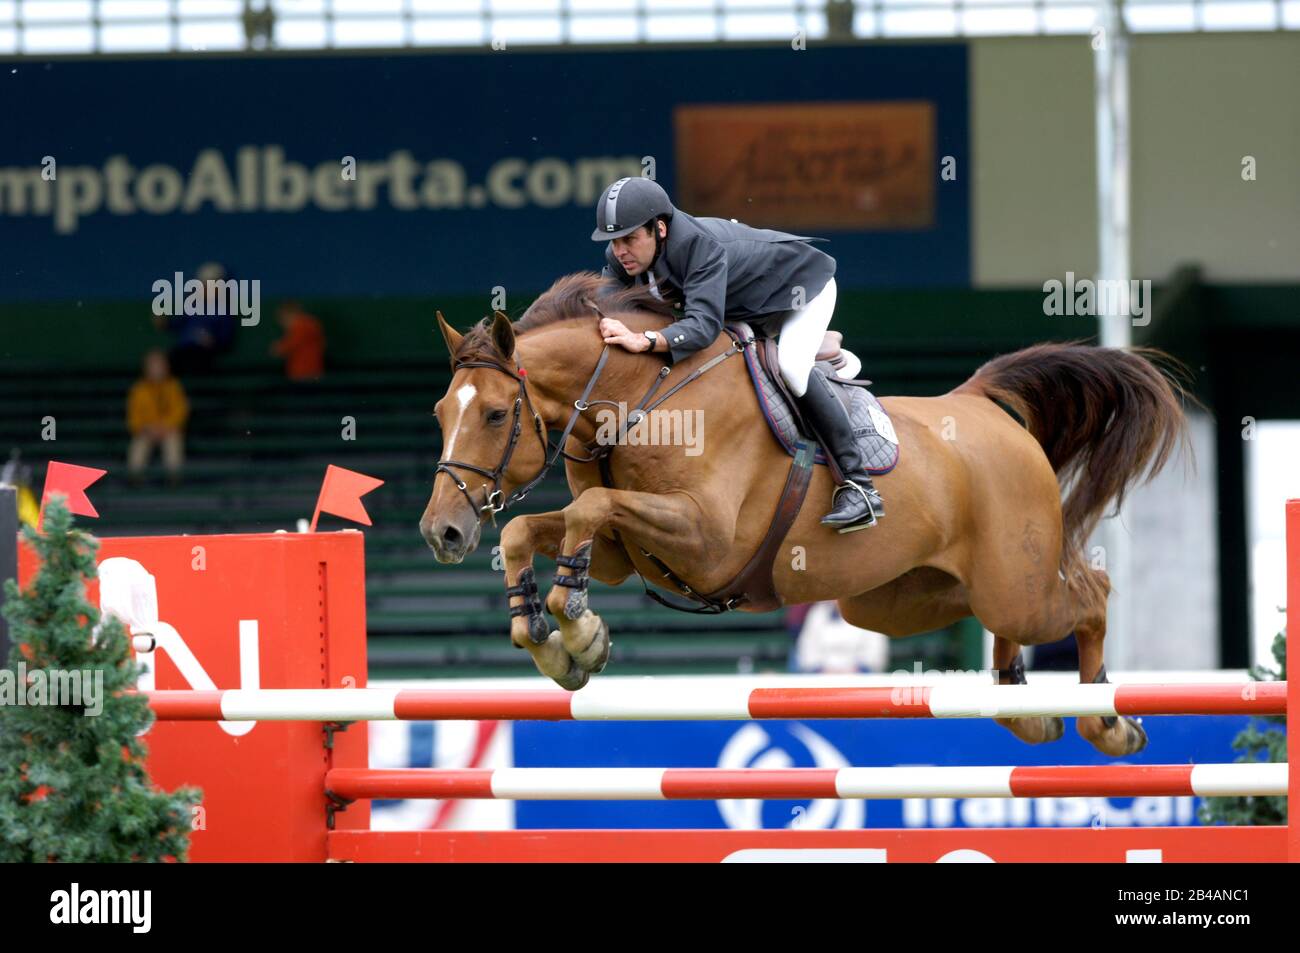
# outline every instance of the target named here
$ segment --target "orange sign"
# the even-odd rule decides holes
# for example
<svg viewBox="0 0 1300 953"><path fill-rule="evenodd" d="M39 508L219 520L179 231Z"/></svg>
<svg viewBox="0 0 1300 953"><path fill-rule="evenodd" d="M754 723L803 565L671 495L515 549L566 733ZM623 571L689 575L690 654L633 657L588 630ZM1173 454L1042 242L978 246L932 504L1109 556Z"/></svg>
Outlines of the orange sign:
<svg viewBox="0 0 1300 953"><path fill-rule="evenodd" d="M675 111L677 175L676 202L692 215L736 218L750 225L798 231L913 229L933 227L936 175L934 105L928 102L860 102L815 104L703 105L679 106Z"/></svg>

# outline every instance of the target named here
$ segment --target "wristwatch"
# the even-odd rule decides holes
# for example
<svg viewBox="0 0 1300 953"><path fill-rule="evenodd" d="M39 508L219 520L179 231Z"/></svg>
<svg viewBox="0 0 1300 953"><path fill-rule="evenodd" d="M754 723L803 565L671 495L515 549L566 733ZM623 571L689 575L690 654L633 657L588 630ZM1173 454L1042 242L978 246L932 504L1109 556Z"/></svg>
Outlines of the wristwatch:
<svg viewBox="0 0 1300 953"><path fill-rule="evenodd" d="M653 351L656 345L659 336L658 332L651 330L647 330L643 332L644 335L650 343L650 350Z"/></svg>

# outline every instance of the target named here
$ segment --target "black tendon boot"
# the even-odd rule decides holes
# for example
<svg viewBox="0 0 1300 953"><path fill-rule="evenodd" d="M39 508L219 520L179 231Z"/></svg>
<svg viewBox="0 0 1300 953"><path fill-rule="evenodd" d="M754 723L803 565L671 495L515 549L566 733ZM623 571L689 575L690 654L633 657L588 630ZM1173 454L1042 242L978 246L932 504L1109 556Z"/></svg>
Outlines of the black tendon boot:
<svg viewBox="0 0 1300 953"><path fill-rule="evenodd" d="M883 502L875 488L853 434L851 422L843 406L832 390L833 386L818 368L814 368L810 374L806 393L798 399L799 409L826 449L835 459L847 482L836 488L832 502L832 510L821 520L822 524L844 533L868 528L884 515Z"/></svg>

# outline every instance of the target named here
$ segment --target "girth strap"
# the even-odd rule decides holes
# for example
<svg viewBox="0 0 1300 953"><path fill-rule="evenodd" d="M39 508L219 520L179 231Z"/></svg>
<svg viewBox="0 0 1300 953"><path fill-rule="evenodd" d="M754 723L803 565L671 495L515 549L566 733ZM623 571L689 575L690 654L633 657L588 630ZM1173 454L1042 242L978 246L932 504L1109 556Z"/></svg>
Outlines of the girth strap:
<svg viewBox="0 0 1300 953"><path fill-rule="evenodd" d="M769 611L779 608L782 604L774 586L772 570L777 553L799 513L812 478L816 445L807 441L800 441L771 524L755 554L732 582L709 598L727 598L727 593L734 593L756 611Z"/></svg>

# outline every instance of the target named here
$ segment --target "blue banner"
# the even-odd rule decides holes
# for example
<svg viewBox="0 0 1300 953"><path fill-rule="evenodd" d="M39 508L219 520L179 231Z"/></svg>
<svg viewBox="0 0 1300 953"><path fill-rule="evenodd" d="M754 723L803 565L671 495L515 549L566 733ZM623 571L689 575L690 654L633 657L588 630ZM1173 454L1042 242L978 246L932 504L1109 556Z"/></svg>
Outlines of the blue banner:
<svg viewBox="0 0 1300 953"><path fill-rule="evenodd" d="M1122 761L1104 757L1077 735L1072 718L1061 741L1030 747L991 722L979 720L928 721L886 720L796 722L701 722L637 723L633 722L515 723L514 764L519 767L645 767L768 768L918 765L1066 765L1223 763L1235 760L1231 742L1248 721L1246 717L1195 717L1146 719L1151 741L1146 751ZM1197 797L989 799L985 798L848 801L519 801L514 812L518 828L845 828L1183 826L1197 823Z"/></svg>
<svg viewBox="0 0 1300 953"><path fill-rule="evenodd" d="M673 194L684 129L696 128L691 168L708 167L708 135L724 117L703 107L753 104L819 107L802 130L831 129L825 151L813 140L782 156L774 146L746 159L747 182L698 183L692 194L715 194L730 208L777 170L796 191L795 201L829 202L816 188L830 167L875 178L847 218L812 233L828 238L842 288L970 283L967 52L962 44L807 48L534 52L517 50L434 55L9 61L0 82L0 299L150 298L153 281L216 260L236 278L261 280L264 295L488 293L495 285L522 292L541 290L562 273L601 266L603 249L589 240L596 198L609 180L649 170ZM853 144L853 124L829 107L851 103L878 110L869 119L881 140ZM908 184L889 180L902 164L910 170ZM859 219L874 216L887 224L863 229ZM728 215L746 221L745 206Z"/></svg>

